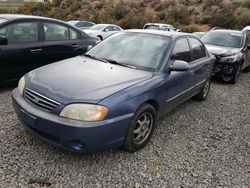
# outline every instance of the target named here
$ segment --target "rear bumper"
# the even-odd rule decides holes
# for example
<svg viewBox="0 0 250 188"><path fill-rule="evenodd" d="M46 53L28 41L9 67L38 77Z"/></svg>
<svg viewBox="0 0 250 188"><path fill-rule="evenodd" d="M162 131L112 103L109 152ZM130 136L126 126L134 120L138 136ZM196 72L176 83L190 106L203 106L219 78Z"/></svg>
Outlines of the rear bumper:
<svg viewBox="0 0 250 188"><path fill-rule="evenodd" d="M122 145L126 134L127 129L131 121L133 114L126 115L112 119L99 122L83 122L71 120L64 118L58 116L58 115L42 111L29 103L22 97L16 89L12 93L13 105L16 112L20 120L24 127L34 135L46 142L55 146L65 149L73 151L84 152L94 152L101 151L109 149L116 148Z"/></svg>

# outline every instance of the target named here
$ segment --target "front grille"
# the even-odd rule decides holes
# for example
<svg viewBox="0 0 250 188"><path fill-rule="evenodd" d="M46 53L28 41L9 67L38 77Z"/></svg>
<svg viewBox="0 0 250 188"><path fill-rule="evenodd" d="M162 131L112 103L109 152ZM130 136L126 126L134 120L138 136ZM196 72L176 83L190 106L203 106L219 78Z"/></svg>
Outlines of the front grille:
<svg viewBox="0 0 250 188"><path fill-rule="evenodd" d="M24 94L25 99L32 103L33 104L47 111L51 111L61 105L61 104L40 94L30 89L26 88Z"/></svg>

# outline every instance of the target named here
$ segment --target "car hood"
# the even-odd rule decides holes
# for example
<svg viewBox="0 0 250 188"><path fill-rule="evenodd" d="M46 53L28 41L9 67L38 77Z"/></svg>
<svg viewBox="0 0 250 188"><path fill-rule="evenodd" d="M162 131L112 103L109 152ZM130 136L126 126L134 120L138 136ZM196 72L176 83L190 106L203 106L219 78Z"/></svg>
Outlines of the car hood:
<svg viewBox="0 0 250 188"><path fill-rule="evenodd" d="M77 102L81 102L98 103L103 99L119 91L138 83L151 78L154 73L112 64L102 62L81 56L71 58L63 61L45 66L32 71L26 75L26 87L35 91L49 98L64 104L67 104Z"/></svg>
<svg viewBox="0 0 250 188"><path fill-rule="evenodd" d="M208 51L212 54L216 56L228 56L236 54L240 52L242 50L239 48L235 48L227 47L212 45L205 44L206 47Z"/></svg>

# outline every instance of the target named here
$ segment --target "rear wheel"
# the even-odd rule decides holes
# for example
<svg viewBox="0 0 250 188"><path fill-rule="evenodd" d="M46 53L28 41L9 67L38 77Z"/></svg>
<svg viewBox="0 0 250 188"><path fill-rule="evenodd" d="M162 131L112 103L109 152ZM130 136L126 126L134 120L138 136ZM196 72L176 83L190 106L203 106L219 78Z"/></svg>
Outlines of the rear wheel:
<svg viewBox="0 0 250 188"><path fill-rule="evenodd" d="M103 39L104 38L100 35L96 36L102 41Z"/></svg>
<svg viewBox="0 0 250 188"><path fill-rule="evenodd" d="M211 83L211 79L209 79L211 78L207 79L203 87L202 86L202 91L201 89L200 93L199 93L193 98L199 101L204 101L207 97L210 90Z"/></svg>
<svg viewBox="0 0 250 188"><path fill-rule="evenodd" d="M133 152L137 151L146 146L152 136L154 130L156 119L156 112L153 106L149 104L144 104L139 108L135 114L130 126L127 132L125 140L123 147L127 150Z"/></svg>

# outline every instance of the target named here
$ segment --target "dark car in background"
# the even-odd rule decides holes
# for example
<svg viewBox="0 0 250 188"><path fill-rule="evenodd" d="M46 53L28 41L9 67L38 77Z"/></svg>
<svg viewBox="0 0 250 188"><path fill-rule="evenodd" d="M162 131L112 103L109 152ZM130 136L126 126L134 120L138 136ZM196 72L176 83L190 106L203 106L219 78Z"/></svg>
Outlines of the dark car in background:
<svg viewBox="0 0 250 188"><path fill-rule="evenodd" d="M99 39L91 37L82 31L62 21L43 17L30 16L24 15L16 15L0 14L0 83L7 81L17 80L26 73L36 68L50 63L82 54L87 51L88 47L96 45L98 43Z"/></svg>
<svg viewBox="0 0 250 188"><path fill-rule="evenodd" d="M223 81L228 82L235 84L239 77L241 70L249 71L250 67L250 61L249 38L245 32L238 31L234 30L222 30L219 29L210 31L203 36L201 40L206 46L209 52L216 57L216 62L214 67L213 76L221 77Z"/></svg>
<svg viewBox="0 0 250 188"><path fill-rule="evenodd" d="M75 151L84 152L93 152L122 146L129 151L136 151L144 147L149 141L153 133L157 119L188 99L194 97L198 100L205 100L209 92L210 84L210 76L214 57L208 53L203 43L197 38L190 34L148 30L130 30L116 33L93 48L83 56L79 56L33 70L20 79L18 89L13 90L13 104L17 114L24 127L39 138L53 145Z"/></svg>
<svg viewBox="0 0 250 188"><path fill-rule="evenodd" d="M76 27L82 30L91 28L91 27L95 25L95 23L93 22L86 21L74 20L70 20L72 21L68 21L67 23Z"/></svg>

